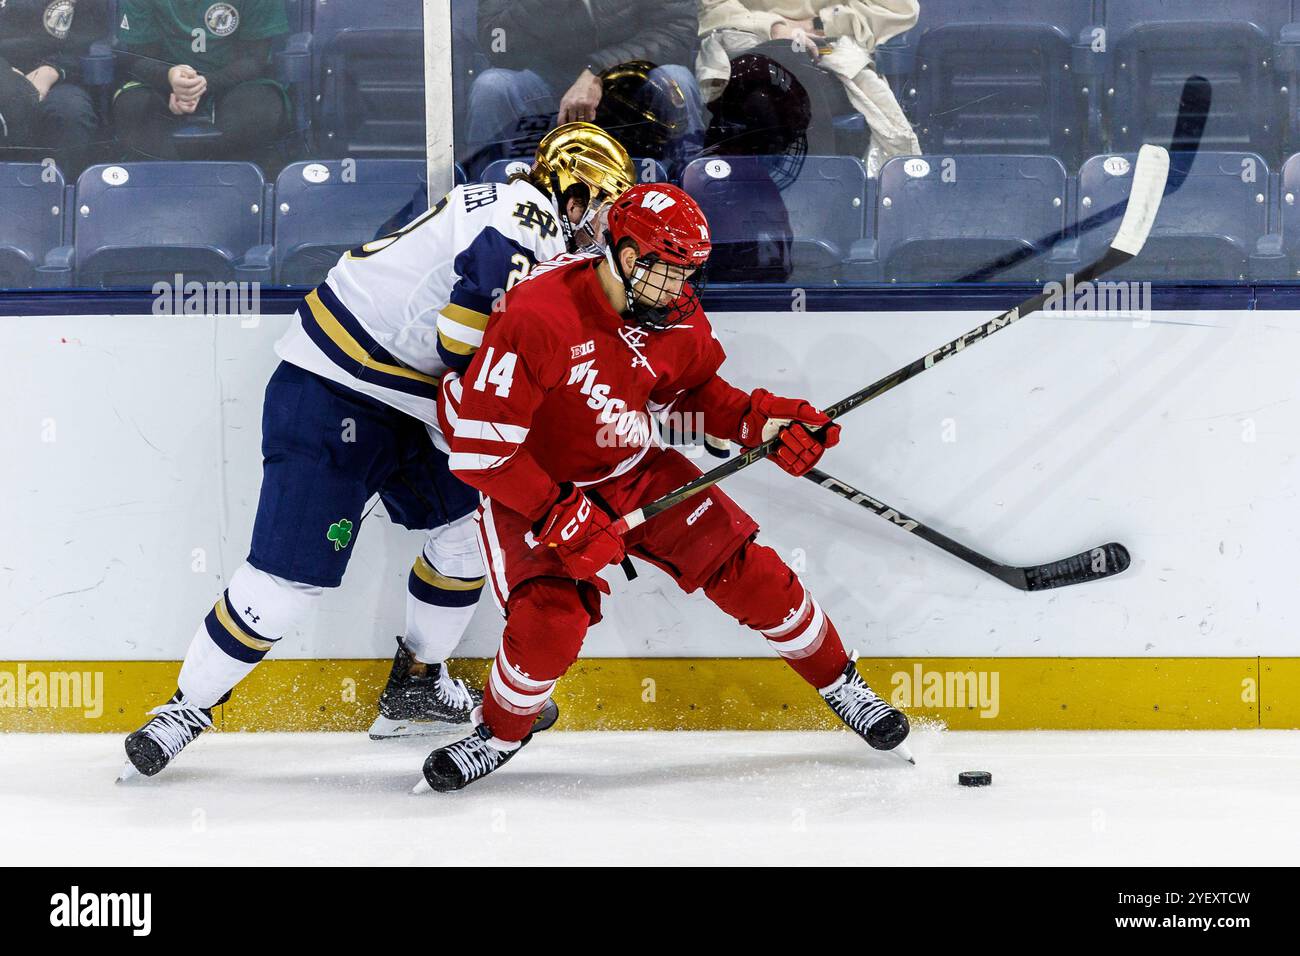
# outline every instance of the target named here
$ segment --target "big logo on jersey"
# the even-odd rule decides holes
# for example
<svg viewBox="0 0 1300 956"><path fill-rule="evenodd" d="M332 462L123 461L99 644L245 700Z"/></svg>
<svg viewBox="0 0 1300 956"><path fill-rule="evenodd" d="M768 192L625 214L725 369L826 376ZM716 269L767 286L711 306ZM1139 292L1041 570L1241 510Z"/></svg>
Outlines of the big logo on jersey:
<svg viewBox="0 0 1300 956"><path fill-rule="evenodd" d="M596 381L599 374L594 359L571 366L568 386L579 385L580 393L587 396L587 405L598 412L596 421L602 426L597 434L597 443L602 447L618 447L623 446L640 447L649 443L651 435L649 415L644 411L631 411L624 400L610 396L610 386Z"/></svg>
<svg viewBox="0 0 1300 956"><path fill-rule="evenodd" d="M554 218L549 211L544 210L532 201L517 203L513 213L514 217L520 221L524 228L534 228L544 238L552 238L558 234L558 228Z"/></svg>

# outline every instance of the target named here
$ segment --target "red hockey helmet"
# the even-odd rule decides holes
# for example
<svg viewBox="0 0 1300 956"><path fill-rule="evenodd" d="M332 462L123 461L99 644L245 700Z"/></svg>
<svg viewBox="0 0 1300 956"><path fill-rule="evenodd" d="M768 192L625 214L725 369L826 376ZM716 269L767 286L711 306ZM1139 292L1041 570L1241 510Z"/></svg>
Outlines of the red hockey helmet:
<svg viewBox="0 0 1300 956"><path fill-rule="evenodd" d="M607 255L627 290L628 309L638 323L657 328L671 326L688 316L698 304L697 292L703 283L694 278L710 256L711 244L707 220L695 200L680 188L667 183L647 183L632 187L614 203L608 214ZM624 274L618 254L626 239L634 242L638 255L632 275ZM662 303L668 290L677 288L680 283L680 294L670 303Z"/></svg>

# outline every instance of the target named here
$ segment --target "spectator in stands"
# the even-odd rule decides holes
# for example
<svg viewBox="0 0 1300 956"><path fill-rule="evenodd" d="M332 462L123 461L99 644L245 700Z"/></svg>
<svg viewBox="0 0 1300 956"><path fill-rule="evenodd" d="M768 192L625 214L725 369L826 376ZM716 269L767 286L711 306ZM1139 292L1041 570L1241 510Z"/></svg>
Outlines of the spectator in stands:
<svg viewBox="0 0 1300 956"><path fill-rule="evenodd" d="M91 42L104 39L109 32L107 0L8 0L0 4L0 146L6 148L0 158L54 159L73 176L86 161L86 152L95 140L98 123L92 98L80 84L80 59L88 53Z"/></svg>
<svg viewBox="0 0 1300 956"><path fill-rule="evenodd" d="M699 150L704 124L699 90L691 70L698 27L696 0L477 0L480 47L494 66L477 76L469 93L467 138L470 152L466 159L472 174L497 157L531 155L542 134L552 127L574 121L609 122L609 116L597 116L606 88L601 76L617 74L623 90L631 73L646 76L643 92L647 109L661 118L650 125L672 133L659 158L674 171Z"/></svg>
<svg viewBox="0 0 1300 956"><path fill-rule="evenodd" d="M915 26L919 13L918 0L840 0L832 5L819 0L700 0L701 47L695 70L706 100L713 100L725 86L730 73L730 59L769 41L786 41L842 83L852 107L864 115L872 135L864 158L869 176L875 176L888 157L920 153L920 144L887 82L874 71L871 58L877 45Z"/></svg>
<svg viewBox="0 0 1300 956"><path fill-rule="evenodd" d="M280 138L289 113L285 91L272 77L272 41L289 31L283 0L234 0L227 2L184 0L120 0L119 48L129 56L131 80L115 93L112 108L118 139L142 159L230 159L265 160L262 154ZM180 126L204 124L221 135L196 138L183 154L173 135Z"/></svg>

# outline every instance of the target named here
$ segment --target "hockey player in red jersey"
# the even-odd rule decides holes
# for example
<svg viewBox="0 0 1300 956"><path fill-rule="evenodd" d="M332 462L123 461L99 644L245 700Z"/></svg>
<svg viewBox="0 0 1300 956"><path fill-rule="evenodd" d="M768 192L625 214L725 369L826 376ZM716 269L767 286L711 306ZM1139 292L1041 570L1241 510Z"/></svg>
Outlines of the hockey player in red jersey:
<svg viewBox="0 0 1300 956"><path fill-rule="evenodd" d="M658 442L654 419L670 412L702 418L705 433L752 447L777 434L781 441L770 458L791 475L803 475L838 438L840 429L807 401L777 397L764 389L742 392L717 375L725 356L688 280L711 252L707 222L695 202L681 190L664 183L630 188L609 210L606 253L562 256L538 267L508 294L464 376L445 377L437 410L451 449L450 470L485 496L476 518L491 592L506 618L503 638L470 736L431 753L424 765L425 782L436 791L457 790L503 765L530 739L533 720L579 652L588 628L601 620L601 594L610 592L599 572L629 556L661 567L686 593L701 589L722 610L759 633L853 730L875 749L906 752L907 718L868 687L819 603L774 551L758 543L755 521L715 485L620 536L612 526L618 517L694 479L700 472L686 457Z"/></svg>

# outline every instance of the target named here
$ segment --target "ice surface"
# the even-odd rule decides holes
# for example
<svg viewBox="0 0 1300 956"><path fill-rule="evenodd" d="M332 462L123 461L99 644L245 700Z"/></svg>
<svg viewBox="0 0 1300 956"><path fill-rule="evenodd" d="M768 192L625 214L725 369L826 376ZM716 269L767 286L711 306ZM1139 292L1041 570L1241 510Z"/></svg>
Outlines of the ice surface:
<svg viewBox="0 0 1300 956"><path fill-rule="evenodd" d="M1300 731L1150 732L950 732L919 730L911 737L918 767L872 752L848 733L549 733L538 737L503 770L459 794L409 794L433 739L370 742L363 734L208 734L160 776L119 786L113 782L124 759L119 735L0 735L0 846L7 864L353 864L753 863L930 864L1292 864L1300 855L1300 830L1293 823L1300 778ZM969 768L992 771L992 788L960 788L956 774Z"/></svg>

